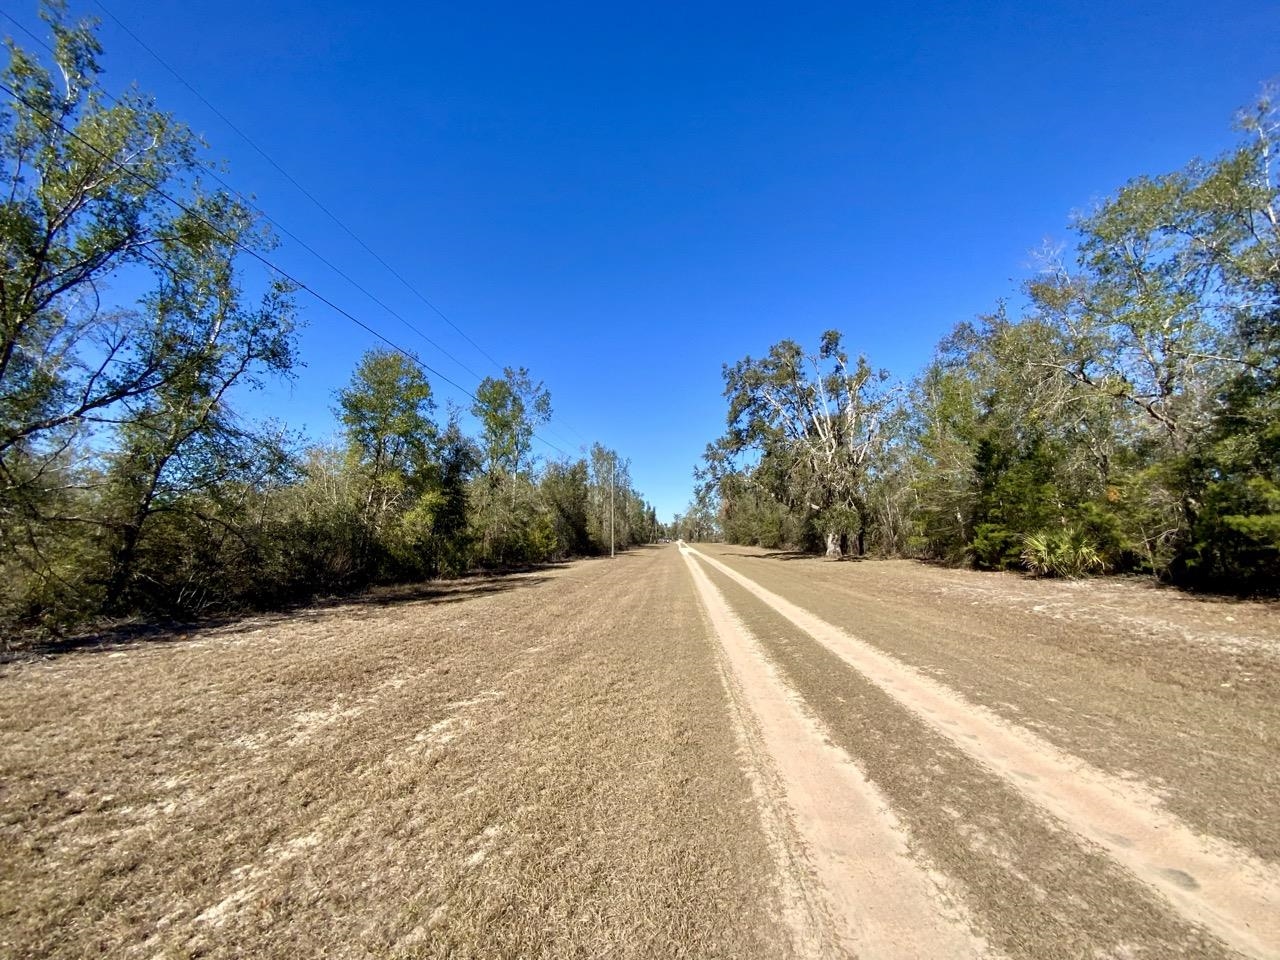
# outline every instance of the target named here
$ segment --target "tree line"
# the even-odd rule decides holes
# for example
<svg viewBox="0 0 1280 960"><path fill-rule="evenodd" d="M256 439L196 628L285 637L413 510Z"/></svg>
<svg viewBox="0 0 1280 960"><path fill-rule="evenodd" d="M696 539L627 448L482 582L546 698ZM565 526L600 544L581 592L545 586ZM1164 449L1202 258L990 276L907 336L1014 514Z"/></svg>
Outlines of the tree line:
<svg viewBox="0 0 1280 960"><path fill-rule="evenodd" d="M716 534L737 543L797 547L834 556L872 551L996 569L1025 568L1040 574L1076 575L1102 571L1138 571L1183 585L1238 591L1274 591L1280 583L1280 207L1276 163L1280 115L1266 94L1239 118L1240 139L1226 154L1163 175L1138 177L1073 224L1074 255L1046 254L1015 311L1005 303L949 332L920 376L904 384L847 350L840 332L826 332L812 349L784 339L763 356L724 367L727 432L709 447L698 471L699 496L686 515L715 521Z"/></svg>
<svg viewBox="0 0 1280 960"><path fill-rule="evenodd" d="M632 487L626 460L597 443L586 456L543 463L532 452L537 429L551 418L550 392L521 368L481 382L469 407L479 434L467 436L456 407L439 419L431 383L412 356L395 349L369 351L334 400L341 434L330 444L311 444L279 422L251 422L233 404L246 391L298 375L298 322L293 285L263 270L256 258L275 243L256 211L236 193L218 186L197 136L135 89L110 98L100 85L100 49L92 24L69 20L59 3L42 9L51 37L50 64L9 40L0 144L6 187L0 210L0 632L69 630L107 617L188 617L232 607L263 607L385 583L597 553L654 539L659 531L654 511ZM143 291L125 303L111 300L112 287Z"/></svg>

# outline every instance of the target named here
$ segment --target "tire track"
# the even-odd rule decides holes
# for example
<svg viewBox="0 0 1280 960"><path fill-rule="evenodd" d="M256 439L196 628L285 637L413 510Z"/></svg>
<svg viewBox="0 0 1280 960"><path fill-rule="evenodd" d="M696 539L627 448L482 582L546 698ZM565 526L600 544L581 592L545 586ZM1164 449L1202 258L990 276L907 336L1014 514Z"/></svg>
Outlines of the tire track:
<svg viewBox="0 0 1280 960"><path fill-rule="evenodd" d="M817 558L783 560L750 548L698 547L819 617L857 633L880 650L947 684L960 695L1039 735L1063 751L1123 780L1142 782L1159 797L1163 809L1185 821L1195 831L1239 845L1264 861L1280 862L1280 607L1219 602L1137 582L1100 578L1072 583L1030 580L1019 575L943 569L905 560L829 563ZM1145 627L1118 617L1106 628L1107 612L1125 609L1144 616ZM1227 627L1241 632L1229 646L1222 630Z"/></svg>
<svg viewBox="0 0 1280 960"><path fill-rule="evenodd" d="M831 743L822 727L803 710L799 698L786 687L753 638L690 555L682 551L737 688L728 684L731 698L750 707L755 729L743 728L739 734L747 744L757 735L776 774L794 836L775 838L775 854L784 877L784 887L825 902L790 903L783 913L795 931L796 947L809 957L831 956L830 942L865 960L893 960L931 956L958 958L986 956L985 944L972 933L966 914L941 877L928 871L910 857L906 836L883 797L842 750ZM816 887L804 876L787 878L806 861L816 880ZM781 819L766 809L765 823ZM776 849L778 840L790 850Z"/></svg>
<svg viewBox="0 0 1280 960"><path fill-rule="evenodd" d="M911 850L954 882L990 947L1013 960L1173 958L1224 960L1240 956L1202 926L1184 919L1168 902L1097 846L1083 840L998 774L979 763L922 719L745 589L712 569L705 573L760 644L766 656L821 723L834 743L845 750L887 799L910 838Z"/></svg>
<svg viewBox="0 0 1280 960"><path fill-rule="evenodd" d="M1202 837L1162 809L1157 799L1136 785L1117 780L1063 752L1028 731L1015 726L871 646L766 589L716 559L688 548L693 555L741 586L828 649L980 763L993 770L1076 833L1099 846L1151 888L1159 892L1183 917L1201 924L1237 950L1255 957L1280 957L1280 875L1274 867L1222 841Z"/></svg>

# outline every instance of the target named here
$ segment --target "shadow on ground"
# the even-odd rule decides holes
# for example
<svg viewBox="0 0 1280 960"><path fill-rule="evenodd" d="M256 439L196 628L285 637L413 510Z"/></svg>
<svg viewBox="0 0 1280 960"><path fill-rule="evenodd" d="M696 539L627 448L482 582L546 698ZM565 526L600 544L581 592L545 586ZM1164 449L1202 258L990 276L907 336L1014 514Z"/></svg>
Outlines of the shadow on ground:
<svg viewBox="0 0 1280 960"><path fill-rule="evenodd" d="M47 660L75 653L115 652L128 647L186 642L214 632L221 637L233 636L292 619L303 613L341 609L386 608L409 604L453 604L501 593L534 588L552 579L537 572L553 570L564 564L553 563L412 584L374 587L363 592L322 598L270 611L243 611L191 621L164 621L120 624L80 635L16 645L13 649L0 651L0 665L27 660Z"/></svg>
<svg viewBox="0 0 1280 960"><path fill-rule="evenodd" d="M789 550L770 550L746 552L742 551L726 550L721 553L722 556L731 556L770 559L786 561L801 560L826 560L829 559L820 554ZM853 556L845 555L830 562L860 562L870 559L865 556Z"/></svg>

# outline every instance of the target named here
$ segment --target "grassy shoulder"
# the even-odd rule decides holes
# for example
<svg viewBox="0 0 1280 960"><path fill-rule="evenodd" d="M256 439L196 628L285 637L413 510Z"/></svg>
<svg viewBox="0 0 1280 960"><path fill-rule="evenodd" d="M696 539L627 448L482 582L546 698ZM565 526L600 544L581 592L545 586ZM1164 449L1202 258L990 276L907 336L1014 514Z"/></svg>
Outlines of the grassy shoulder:
<svg viewBox="0 0 1280 960"><path fill-rule="evenodd" d="M0 875L4 952L17 957L73 957L92 953L237 956L776 956L782 949L750 787L738 769L722 691L687 577L675 550L644 550L612 561L592 561L511 579L503 589L470 594L461 584L429 598L336 607L234 625L181 639L8 666L0 676L8 737L0 761L0 834L10 853Z"/></svg>

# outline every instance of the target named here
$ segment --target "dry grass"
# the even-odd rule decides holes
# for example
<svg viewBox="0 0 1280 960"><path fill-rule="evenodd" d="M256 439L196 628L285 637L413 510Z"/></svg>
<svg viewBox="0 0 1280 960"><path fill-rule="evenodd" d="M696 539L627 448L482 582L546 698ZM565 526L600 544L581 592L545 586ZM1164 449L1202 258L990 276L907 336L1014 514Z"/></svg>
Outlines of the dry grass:
<svg viewBox="0 0 1280 960"><path fill-rule="evenodd" d="M767 957L783 951L770 887L756 866L767 858L747 784L739 770L713 659L685 573L673 549L498 580L463 582L432 592L256 620L178 638L9 665L0 675L4 745L0 755L0 953L14 957L150 956L528 957Z"/></svg>

